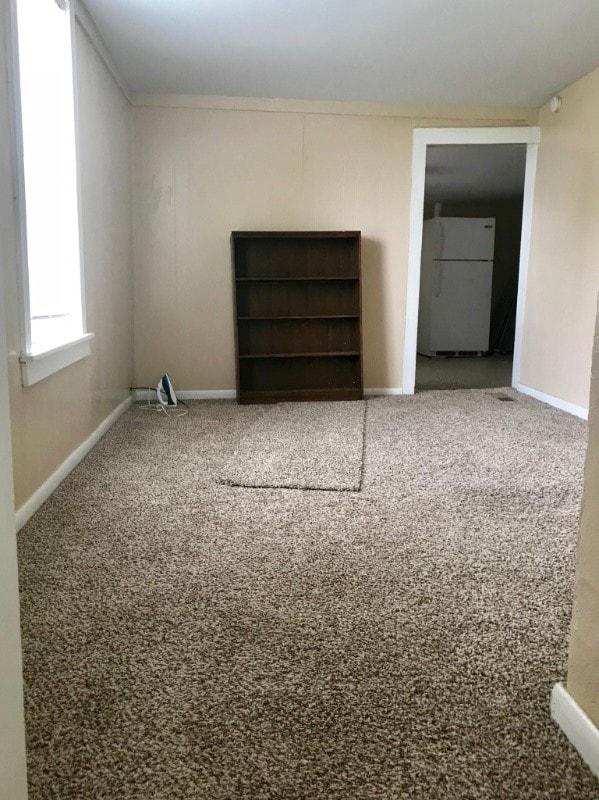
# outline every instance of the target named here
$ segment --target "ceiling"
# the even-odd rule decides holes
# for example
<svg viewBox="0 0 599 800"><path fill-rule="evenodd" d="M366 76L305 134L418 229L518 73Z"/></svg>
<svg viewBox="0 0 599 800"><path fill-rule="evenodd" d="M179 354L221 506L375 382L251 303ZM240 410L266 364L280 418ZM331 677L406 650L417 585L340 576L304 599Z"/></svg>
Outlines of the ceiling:
<svg viewBox="0 0 599 800"><path fill-rule="evenodd" d="M124 80L133 91L146 92L417 103L542 105L549 97L599 65L599 0L415 0L84 0Z"/></svg>
<svg viewBox="0 0 599 800"><path fill-rule="evenodd" d="M425 194L425 203L481 199L521 197L523 192L526 154L526 145L445 145L427 147Z"/></svg>

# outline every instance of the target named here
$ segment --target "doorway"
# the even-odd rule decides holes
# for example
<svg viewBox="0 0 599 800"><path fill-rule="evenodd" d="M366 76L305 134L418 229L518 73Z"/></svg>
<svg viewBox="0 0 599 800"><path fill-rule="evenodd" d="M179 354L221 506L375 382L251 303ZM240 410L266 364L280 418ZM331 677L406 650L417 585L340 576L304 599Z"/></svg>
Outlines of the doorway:
<svg viewBox="0 0 599 800"><path fill-rule="evenodd" d="M425 179L415 390L485 388L511 386L512 377L526 153L526 144L464 144L460 145L434 145L427 147Z"/></svg>
<svg viewBox="0 0 599 800"><path fill-rule="evenodd" d="M422 388L463 388L486 385L519 385L522 332L526 300L526 282L537 150L540 132L537 127L515 128L468 128L416 129L414 133L410 222L410 238L403 371L403 393L410 394L415 391L417 364L420 368L419 382ZM455 230L474 227L492 225L493 250L482 257L457 251L458 261L491 261L491 268L486 270L489 343L471 340L446 341L448 348L426 349L422 358L417 358L421 279L422 249L427 227L435 228L434 216L480 221L454 225ZM454 275L448 270L456 264L446 264L447 270L436 270L433 279L434 285L423 286L423 290L441 294L439 281ZM464 275L453 287L455 299L463 296L460 286L470 286L472 275L463 263ZM500 265L494 273L496 222L501 217L502 221L500 236ZM481 349L457 348L456 344L473 345ZM501 166L511 162L510 176ZM444 288L453 288L450 279ZM448 329L452 331L451 314Z"/></svg>

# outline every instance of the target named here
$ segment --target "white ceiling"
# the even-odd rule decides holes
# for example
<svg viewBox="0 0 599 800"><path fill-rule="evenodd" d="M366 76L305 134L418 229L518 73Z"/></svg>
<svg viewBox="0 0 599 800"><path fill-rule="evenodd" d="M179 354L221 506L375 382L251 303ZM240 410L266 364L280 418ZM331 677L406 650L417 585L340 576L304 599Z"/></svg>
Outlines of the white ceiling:
<svg viewBox="0 0 599 800"><path fill-rule="evenodd" d="M526 152L526 145L445 145L427 147L425 194L425 203L481 199L520 197L523 192Z"/></svg>
<svg viewBox="0 0 599 800"><path fill-rule="evenodd" d="M511 104L537 107L555 93L599 65L599 0L84 0L125 80L133 91L263 97L353 100L418 103Z"/></svg>

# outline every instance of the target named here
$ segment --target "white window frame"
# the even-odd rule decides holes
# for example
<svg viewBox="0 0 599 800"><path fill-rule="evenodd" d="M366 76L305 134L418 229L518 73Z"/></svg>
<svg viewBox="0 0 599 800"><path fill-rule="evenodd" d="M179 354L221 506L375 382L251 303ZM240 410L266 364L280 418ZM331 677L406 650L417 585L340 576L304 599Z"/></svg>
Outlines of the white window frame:
<svg viewBox="0 0 599 800"><path fill-rule="evenodd" d="M77 83L74 0L61 0L58 5L65 5L70 21L75 127L75 157L80 278L82 333L74 338L47 349L33 351L31 345L31 328L29 276L27 249L26 206L23 143L17 22L17 0L9 0L11 43L11 67L10 84L12 88L15 175L16 179L15 196L18 233L18 262L21 328L21 351L19 357L23 386L30 386L91 354L91 340L96 334L87 332L84 271L83 225L79 136L79 113Z"/></svg>

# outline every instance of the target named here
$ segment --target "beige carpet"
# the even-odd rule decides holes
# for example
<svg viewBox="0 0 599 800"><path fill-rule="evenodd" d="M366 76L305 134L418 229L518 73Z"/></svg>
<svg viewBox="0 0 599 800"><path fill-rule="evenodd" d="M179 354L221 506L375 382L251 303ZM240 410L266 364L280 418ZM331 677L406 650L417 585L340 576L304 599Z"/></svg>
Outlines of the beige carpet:
<svg viewBox="0 0 599 800"><path fill-rule="evenodd" d="M265 409L224 402L192 403L188 417L172 418L135 409L122 418L19 535L30 800L90 800L599 800L599 785L549 718L548 703L553 682L564 679L586 423L524 397L502 403L490 391L456 391L368 401L362 492L340 492L236 488L218 484L214 477Z"/></svg>
<svg viewBox="0 0 599 800"><path fill-rule="evenodd" d="M354 402L282 403L268 407L255 423L243 433L233 451L218 473L219 480L230 485L260 488L291 488L348 491L359 491L362 479L364 425L366 404L363 400Z"/></svg>

